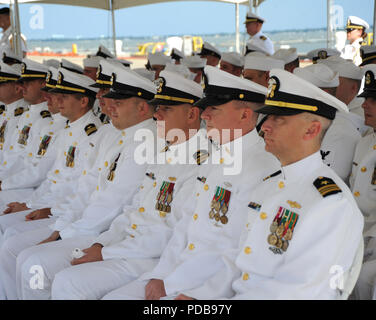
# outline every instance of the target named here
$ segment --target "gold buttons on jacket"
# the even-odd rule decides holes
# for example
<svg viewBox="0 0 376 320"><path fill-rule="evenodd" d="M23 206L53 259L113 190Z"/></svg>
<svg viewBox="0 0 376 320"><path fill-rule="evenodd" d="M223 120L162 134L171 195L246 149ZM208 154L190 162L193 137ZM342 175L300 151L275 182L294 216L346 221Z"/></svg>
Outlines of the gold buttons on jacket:
<svg viewBox="0 0 376 320"><path fill-rule="evenodd" d="M158 183L154 182L153 185L153 187L156 187L156 184Z"/></svg>
<svg viewBox="0 0 376 320"><path fill-rule="evenodd" d="M196 220L197 220L198 216L198 214L194 214L193 219Z"/></svg>
<svg viewBox="0 0 376 320"><path fill-rule="evenodd" d="M279 188L281 189L285 187L285 186L284 182L280 181L278 185Z"/></svg>
<svg viewBox="0 0 376 320"><path fill-rule="evenodd" d="M220 164L223 164L224 162L224 158L220 158Z"/></svg>
<svg viewBox="0 0 376 320"><path fill-rule="evenodd" d="M361 170L361 172L366 172L367 170L367 168L366 167L362 167Z"/></svg>
<svg viewBox="0 0 376 320"><path fill-rule="evenodd" d="M108 161L105 161L104 166L107 167L108 167Z"/></svg>
<svg viewBox="0 0 376 320"><path fill-rule="evenodd" d="M167 161L169 163L171 163L172 159L170 158L168 158Z"/></svg>
<svg viewBox="0 0 376 320"><path fill-rule="evenodd" d="M85 169L83 172L83 175L87 175L85 174L87 173Z"/></svg>
<svg viewBox="0 0 376 320"><path fill-rule="evenodd" d="M118 142L119 145L123 144L123 140L119 140L119 144Z"/></svg>
<svg viewBox="0 0 376 320"><path fill-rule="evenodd" d="M354 191L354 196L357 197L361 196L360 195L360 194L357 190L355 193Z"/></svg>
<svg viewBox="0 0 376 320"><path fill-rule="evenodd" d="M264 212L263 211L260 215L260 219L265 220L267 218L267 214Z"/></svg>
<svg viewBox="0 0 376 320"><path fill-rule="evenodd" d="M246 281L249 279L249 274L248 273L244 273L242 278L245 282Z"/></svg>
<svg viewBox="0 0 376 320"><path fill-rule="evenodd" d="M376 145L375 146L374 144L373 149L376 150Z"/></svg>
<svg viewBox="0 0 376 320"><path fill-rule="evenodd" d="M55 170L55 174L58 174L59 172L59 170Z"/></svg>
<svg viewBox="0 0 376 320"><path fill-rule="evenodd" d="M13 150L13 146L9 146L11 147L8 149Z"/></svg>
<svg viewBox="0 0 376 320"><path fill-rule="evenodd" d="M99 191L99 186L97 184L96 190Z"/></svg>
<svg viewBox="0 0 376 320"><path fill-rule="evenodd" d="M141 213L143 213L145 211L144 207L140 207L138 211Z"/></svg>
<svg viewBox="0 0 376 320"><path fill-rule="evenodd" d="M167 217L166 216L166 212L160 211L159 210L159 214L161 218Z"/></svg>
<svg viewBox="0 0 376 320"><path fill-rule="evenodd" d="M3 164L4 166L8 164L7 163L5 160Z"/></svg>
<svg viewBox="0 0 376 320"><path fill-rule="evenodd" d="M72 132L69 132L69 136L72 136Z"/></svg>
<svg viewBox="0 0 376 320"><path fill-rule="evenodd" d="M131 228L132 226L132 230L133 228L134 230L138 227L137 226L136 224L132 224Z"/></svg>
<svg viewBox="0 0 376 320"><path fill-rule="evenodd" d="M249 247L245 247L244 252L246 254L250 254L251 252L251 248Z"/></svg>
<svg viewBox="0 0 376 320"><path fill-rule="evenodd" d="M206 191L210 188L209 187L206 183L204 186L204 190Z"/></svg>
<svg viewBox="0 0 376 320"><path fill-rule="evenodd" d="M190 249L188 250L194 250L195 247L193 243L189 244L188 248Z"/></svg>
<svg viewBox="0 0 376 320"><path fill-rule="evenodd" d="M32 153L29 153L28 156L31 157L32 157Z"/></svg>

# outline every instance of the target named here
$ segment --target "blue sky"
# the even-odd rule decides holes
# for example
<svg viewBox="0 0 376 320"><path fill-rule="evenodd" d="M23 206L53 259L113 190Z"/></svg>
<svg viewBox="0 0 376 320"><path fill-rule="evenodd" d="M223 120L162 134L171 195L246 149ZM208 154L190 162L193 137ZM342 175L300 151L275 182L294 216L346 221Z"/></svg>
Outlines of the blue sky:
<svg viewBox="0 0 376 320"><path fill-rule="evenodd" d="M186 2L171 2L123 9L116 11L116 27L118 36L139 36L197 34L212 34L226 32L235 32L235 9L233 4L199 1L188 1ZM36 5L25 4L20 5L21 25L22 31L28 39L43 39L58 35L68 38L106 37L111 36L112 30L110 13L104 10L58 5ZM264 26L265 31L296 29L321 28L326 27L326 0L266 0L259 8L258 14L262 16L267 20ZM356 15L362 17L372 25L374 0L335 0L334 4L340 6L343 10L345 22L348 15ZM240 29L245 30L242 23L248 8L245 6L240 6ZM43 13L43 21L39 20L35 10L42 7Z"/></svg>

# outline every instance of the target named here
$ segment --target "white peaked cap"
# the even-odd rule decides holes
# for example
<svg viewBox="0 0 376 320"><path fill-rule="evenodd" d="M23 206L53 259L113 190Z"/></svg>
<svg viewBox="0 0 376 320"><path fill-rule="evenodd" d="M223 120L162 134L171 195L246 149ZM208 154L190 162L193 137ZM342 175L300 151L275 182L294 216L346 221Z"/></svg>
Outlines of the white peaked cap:
<svg viewBox="0 0 376 320"><path fill-rule="evenodd" d="M295 48L290 48L288 49L280 49L275 52L272 56L272 57L276 59L283 60L285 63L286 64L290 63L298 59L297 49Z"/></svg>
<svg viewBox="0 0 376 320"><path fill-rule="evenodd" d="M243 67L244 65L244 57L239 54L240 53L234 52L225 52L227 53L222 53L222 57L221 60L231 64L238 67Z"/></svg>
<svg viewBox="0 0 376 320"><path fill-rule="evenodd" d="M257 112L265 114L288 115L292 115L304 112L308 112L325 117L329 119L334 119L336 111L349 112L347 107L345 104L335 97L309 82L287 71L278 69L274 69L270 71L269 85L267 97L265 101L265 106L257 110Z"/></svg>
<svg viewBox="0 0 376 320"><path fill-rule="evenodd" d="M263 23L265 22L265 19L257 15L250 11L246 14L246 21L244 23L250 22L259 21Z"/></svg>
<svg viewBox="0 0 376 320"><path fill-rule="evenodd" d="M83 61L84 68L98 68L101 60L105 59L104 57L98 56L92 56L85 58Z"/></svg>
<svg viewBox="0 0 376 320"><path fill-rule="evenodd" d="M370 27L368 23L364 20L356 16L349 16L347 22L346 29L351 29L351 28L355 29L359 27L366 28L364 29L369 29Z"/></svg>
<svg viewBox="0 0 376 320"><path fill-rule="evenodd" d="M53 68L58 69L60 66L60 61L56 59L44 59L43 62L43 64L49 67L55 67Z"/></svg>
<svg viewBox="0 0 376 320"><path fill-rule="evenodd" d="M156 65L160 65L164 66L167 64L165 63L171 62L171 57L167 56L164 54L160 52L156 52L158 53L149 53L148 56L148 60L151 66Z"/></svg>
<svg viewBox="0 0 376 320"><path fill-rule="evenodd" d="M185 78L181 75L177 73L165 70L160 73L160 78L158 78L159 84L156 94L154 98L150 103L154 105L171 105L192 104L202 98L203 90L201 85L191 80Z"/></svg>
<svg viewBox="0 0 376 320"><path fill-rule="evenodd" d="M120 99L125 99L133 97L138 97L144 99L149 100L153 98L156 91L155 84L151 81L141 76L137 73L130 69L125 67L117 68L113 75L113 79L112 80L113 84L108 94L103 96L107 98Z"/></svg>
<svg viewBox="0 0 376 320"><path fill-rule="evenodd" d="M357 80L362 80L363 76L363 73L361 68L355 65L352 61L346 60L340 57L336 56L332 56L328 58L323 60L319 60L319 64L324 64L326 65L335 72L339 72L338 73L340 77L352 79Z"/></svg>
<svg viewBox="0 0 376 320"><path fill-rule="evenodd" d="M245 58L244 69L249 69L263 71L269 71L272 69L281 68L279 69L284 69L284 65L285 65L284 61L267 56L259 52L253 52L248 54Z"/></svg>
<svg viewBox="0 0 376 320"><path fill-rule="evenodd" d="M236 76L212 66L206 66L204 70L205 76L205 84L204 93L205 97L195 104L198 106L203 107L212 106L224 104L233 100L249 102L263 103L264 102L267 91L265 87L246 79Z"/></svg>
<svg viewBox="0 0 376 320"><path fill-rule="evenodd" d="M331 56L340 56L341 54L338 50L329 48L320 48L309 51L307 54L307 57L315 62L317 60L321 59L325 59Z"/></svg>
<svg viewBox="0 0 376 320"><path fill-rule="evenodd" d="M189 68L196 68L200 69L205 67L206 65L207 59L205 58L199 58L201 57L196 55L194 56L189 56L182 59L182 64L186 65Z"/></svg>
<svg viewBox="0 0 376 320"><path fill-rule="evenodd" d="M196 74L190 71L188 67L182 64L176 65L177 64L167 63L164 70L167 71L174 72L182 76L187 79L192 80L196 77Z"/></svg>
<svg viewBox="0 0 376 320"><path fill-rule="evenodd" d="M80 73L82 74L84 70L83 69L82 67L81 67L77 64L70 62L70 61L63 58L60 63L60 67L62 67L71 71Z"/></svg>
<svg viewBox="0 0 376 320"><path fill-rule="evenodd" d="M313 64L303 68L295 68L293 73L297 76L315 85L320 88L329 88L338 87L339 83L339 76L338 72L335 72L327 66L323 64Z"/></svg>
<svg viewBox="0 0 376 320"><path fill-rule="evenodd" d="M148 70L145 68L134 68L136 69L132 69L132 71L136 72L136 73L145 78L151 81L154 81L155 77L155 71Z"/></svg>
<svg viewBox="0 0 376 320"><path fill-rule="evenodd" d="M85 95L89 95L95 97L96 93L98 92L98 88L93 88L91 85L95 83L92 79L82 74L79 74L75 72L70 71L62 67L58 68L58 76L57 83L55 89L52 89L51 92L60 93L80 93Z"/></svg>

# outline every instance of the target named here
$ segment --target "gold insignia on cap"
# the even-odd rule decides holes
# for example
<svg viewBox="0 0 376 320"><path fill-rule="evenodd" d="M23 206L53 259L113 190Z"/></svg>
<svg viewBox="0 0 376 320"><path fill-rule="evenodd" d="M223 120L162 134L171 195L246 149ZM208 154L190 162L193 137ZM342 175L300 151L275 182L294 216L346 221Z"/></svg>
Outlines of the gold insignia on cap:
<svg viewBox="0 0 376 320"><path fill-rule="evenodd" d="M96 79L98 79L102 70L101 65L99 65L97 69L96 75Z"/></svg>
<svg viewBox="0 0 376 320"><path fill-rule="evenodd" d="M49 71L48 70L46 78L46 82L49 83L52 75L52 73L53 72Z"/></svg>
<svg viewBox="0 0 376 320"><path fill-rule="evenodd" d="M276 90L277 92L279 88L279 79L274 76L272 76L269 80L268 91L267 98L273 98L275 94Z"/></svg>
<svg viewBox="0 0 376 320"><path fill-rule="evenodd" d="M160 93L162 92L162 89L165 82L163 78L159 78L157 81L157 87L158 85L157 90L157 92Z"/></svg>
<svg viewBox="0 0 376 320"><path fill-rule="evenodd" d="M318 58L321 59L326 59L328 58L328 54L327 51L323 50L322 50L318 52Z"/></svg>
<svg viewBox="0 0 376 320"><path fill-rule="evenodd" d="M60 84L62 83L63 77L62 73L60 72L59 72L57 80L57 84L61 85Z"/></svg>
<svg viewBox="0 0 376 320"><path fill-rule="evenodd" d="M371 73L369 72L367 72L365 78L365 83L366 85L370 85L371 83Z"/></svg>

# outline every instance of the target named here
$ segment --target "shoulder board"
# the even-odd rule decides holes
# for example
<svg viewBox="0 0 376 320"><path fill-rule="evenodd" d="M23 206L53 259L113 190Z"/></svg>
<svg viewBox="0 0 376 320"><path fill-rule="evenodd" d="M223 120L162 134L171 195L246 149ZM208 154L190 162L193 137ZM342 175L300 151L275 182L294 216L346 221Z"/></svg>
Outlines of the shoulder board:
<svg viewBox="0 0 376 320"><path fill-rule="evenodd" d="M260 39L265 41L266 40L268 39L266 37L262 35L261 37L260 35Z"/></svg>
<svg viewBox="0 0 376 320"><path fill-rule="evenodd" d="M274 173L264 178L263 181L265 181L280 174L281 174L281 172L283 171L279 170Z"/></svg>
<svg viewBox="0 0 376 320"><path fill-rule="evenodd" d="M40 114L42 117L43 118L51 117L51 113L47 110L44 110L40 112Z"/></svg>
<svg viewBox="0 0 376 320"><path fill-rule="evenodd" d="M200 150L195 153L194 154L193 156L196 161L197 164L199 165L207 160L209 156L209 154L207 150Z"/></svg>
<svg viewBox="0 0 376 320"><path fill-rule="evenodd" d="M5 110L5 105L0 105L0 116Z"/></svg>
<svg viewBox="0 0 376 320"><path fill-rule="evenodd" d="M342 192L342 191L332 179L327 177L323 177L321 176L316 179L313 183L315 187L323 197L325 197Z"/></svg>
<svg viewBox="0 0 376 320"><path fill-rule="evenodd" d="M16 117L22 115L24 111L25 111L23 107L19 107L15 109L14 112L14 116Z"/></svg>
<svg viewBox="0 0 376 320"><path fill-rule="evenodd" d="M87 135L89 136L97 131L96 125L93 123L88 124L87 127L86 125L84 129Z"/></svg>

